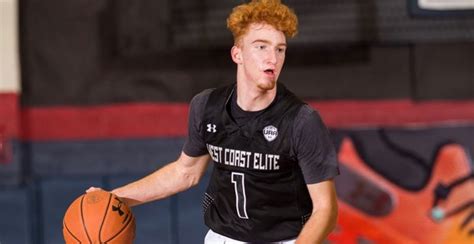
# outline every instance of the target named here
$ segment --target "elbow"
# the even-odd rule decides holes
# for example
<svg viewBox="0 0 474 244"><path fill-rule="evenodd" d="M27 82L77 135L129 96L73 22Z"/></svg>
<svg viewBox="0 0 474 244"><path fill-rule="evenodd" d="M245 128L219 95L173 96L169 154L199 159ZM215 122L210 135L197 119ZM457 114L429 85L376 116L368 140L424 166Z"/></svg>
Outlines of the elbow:
<svg viewBox="0 0 474 244"><path fill-rule="evenodd" d="M199 184L200 180L200 177L192 177L192 179L190 181L190 188L195 186Z"/></svg>
<svg viewBox="0 0 474 244"><path fill-rule="evenodd" d="M176 183L178 186L179 192L184 191L190 188L195 186L200 182L201 174L195 170L189 168L183 167L177 167L176 170L175 179Z"/></svg>
<svg viewBox="0 0 474 244"><path fill-rule="evenodd" d="M337 223L338 216L339 212L338 211L338 206L336 201L335 203L331 209L331 214L329 228L331 232L335 230Z"/></svg>
<svg viewBox="0 0 474 244"><path fill-rule="evenodd" d="M329 233L335 230L337 224L338 214L338 206L336 201L335 203L333 203L323 207L319 207L318 209L313 209L313 214L319 218L320 218L324 219L325 225L325 230Z"/></svg>
<svg viewBox="0 0 474 244"><path fill-rule="evenodd" d="M329 226L330 232L334 231L336 229L337 223L337 216L338 214L336 210L336 213Z"/></svg>
<svg viewBox="0 0 474 244"><path fill-rule="evenodd" d="M185 182L184 190L191 188L199 184L200 180L201 177L199 175L191 174L184 174L183 179L184 179L183 182Z"/></svg>

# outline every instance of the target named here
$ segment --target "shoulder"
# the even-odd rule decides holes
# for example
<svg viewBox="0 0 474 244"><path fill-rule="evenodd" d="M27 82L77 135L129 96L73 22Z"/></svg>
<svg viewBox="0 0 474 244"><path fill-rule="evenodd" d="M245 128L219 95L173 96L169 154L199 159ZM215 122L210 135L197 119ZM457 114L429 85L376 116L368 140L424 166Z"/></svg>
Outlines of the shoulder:
<svg viewBox="0 0 474 244"><path fill-rule="evenodd" d="M191 119L192 120L196 121L194 123L195 125L199 125L205 110L205 107L208 101L209 97L209 96L214 89L207 89L195 95L192 99L189 106L189 118L192 123Z"/></svg>
<svg viewBox="0 0 474 244"><path fill-rule="evenodd" d="M211 92L215 90L215 88L209 88L211 89L206 89L197 94L192 98L191 103L206 103L208 99Z"/></svg>
<svg viewBox="0 0 474 244"><path fill-rule="evenodd" d="M317 111L307 104L303 104L305 105L302 105L295 118L295 126L304 124L309 123L321 123L321 117L318 111Z"/></svg>
<svg viewBox="0 0 474 244"><path fill-rule="evenodd" d="M318 111L314 109L308 104L304 104L300 109L295 117L293 125L293 138L295 139L300 138L313 137L322 133L326 133L327 128L320 115Z"/></svg>
<svg viewBox="0 0 474 244"><path fill-rule="evenodd" d="M212 89L207 89L202 91L194 96L191 101L190 104L191 109L198 110L203 110L208 100L211 93L211 92L215 90L214 88L210 88Z"/></svg>

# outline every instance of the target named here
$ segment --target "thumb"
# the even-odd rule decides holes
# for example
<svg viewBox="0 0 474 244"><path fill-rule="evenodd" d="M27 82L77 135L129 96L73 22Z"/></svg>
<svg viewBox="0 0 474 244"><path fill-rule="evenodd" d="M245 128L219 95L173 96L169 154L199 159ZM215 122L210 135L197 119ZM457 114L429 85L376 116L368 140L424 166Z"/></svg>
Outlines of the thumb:
<svg viewBox="0 0 474 244"><path fill-rule="evenodd" d="M97 187L91 187L87 189L86 192L87 193L93 192L96 191L100 191L104 189Z"/></svg>

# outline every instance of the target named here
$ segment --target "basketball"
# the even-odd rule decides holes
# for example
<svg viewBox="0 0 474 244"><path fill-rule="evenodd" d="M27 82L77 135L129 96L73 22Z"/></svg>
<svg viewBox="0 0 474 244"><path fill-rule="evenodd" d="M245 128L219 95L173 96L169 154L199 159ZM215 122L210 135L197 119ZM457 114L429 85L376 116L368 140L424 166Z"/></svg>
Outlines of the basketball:
<svg viewBox="0 0 474 244"><path fill-rule="evenodd" d="M66 211L63 221L63 234L66 244L87 243L129 244L133 243L135 235L135 219L130 209L115 195L109 192L103 191L95 191L82 195L73 201Z"/></svg>

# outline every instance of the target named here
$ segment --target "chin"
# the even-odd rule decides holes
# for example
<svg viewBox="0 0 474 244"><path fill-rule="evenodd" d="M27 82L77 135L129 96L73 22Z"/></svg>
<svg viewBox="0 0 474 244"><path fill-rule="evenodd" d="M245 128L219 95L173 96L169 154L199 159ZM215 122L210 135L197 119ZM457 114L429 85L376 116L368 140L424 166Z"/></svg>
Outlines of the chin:
<svg viewBox="0 0 474 244"><path fill-rule="evenodd" d="M271 90L275 88L276 84L276 80L272 81L262 82L257 85L258 87L259 88L263 90Z"/></svg>

